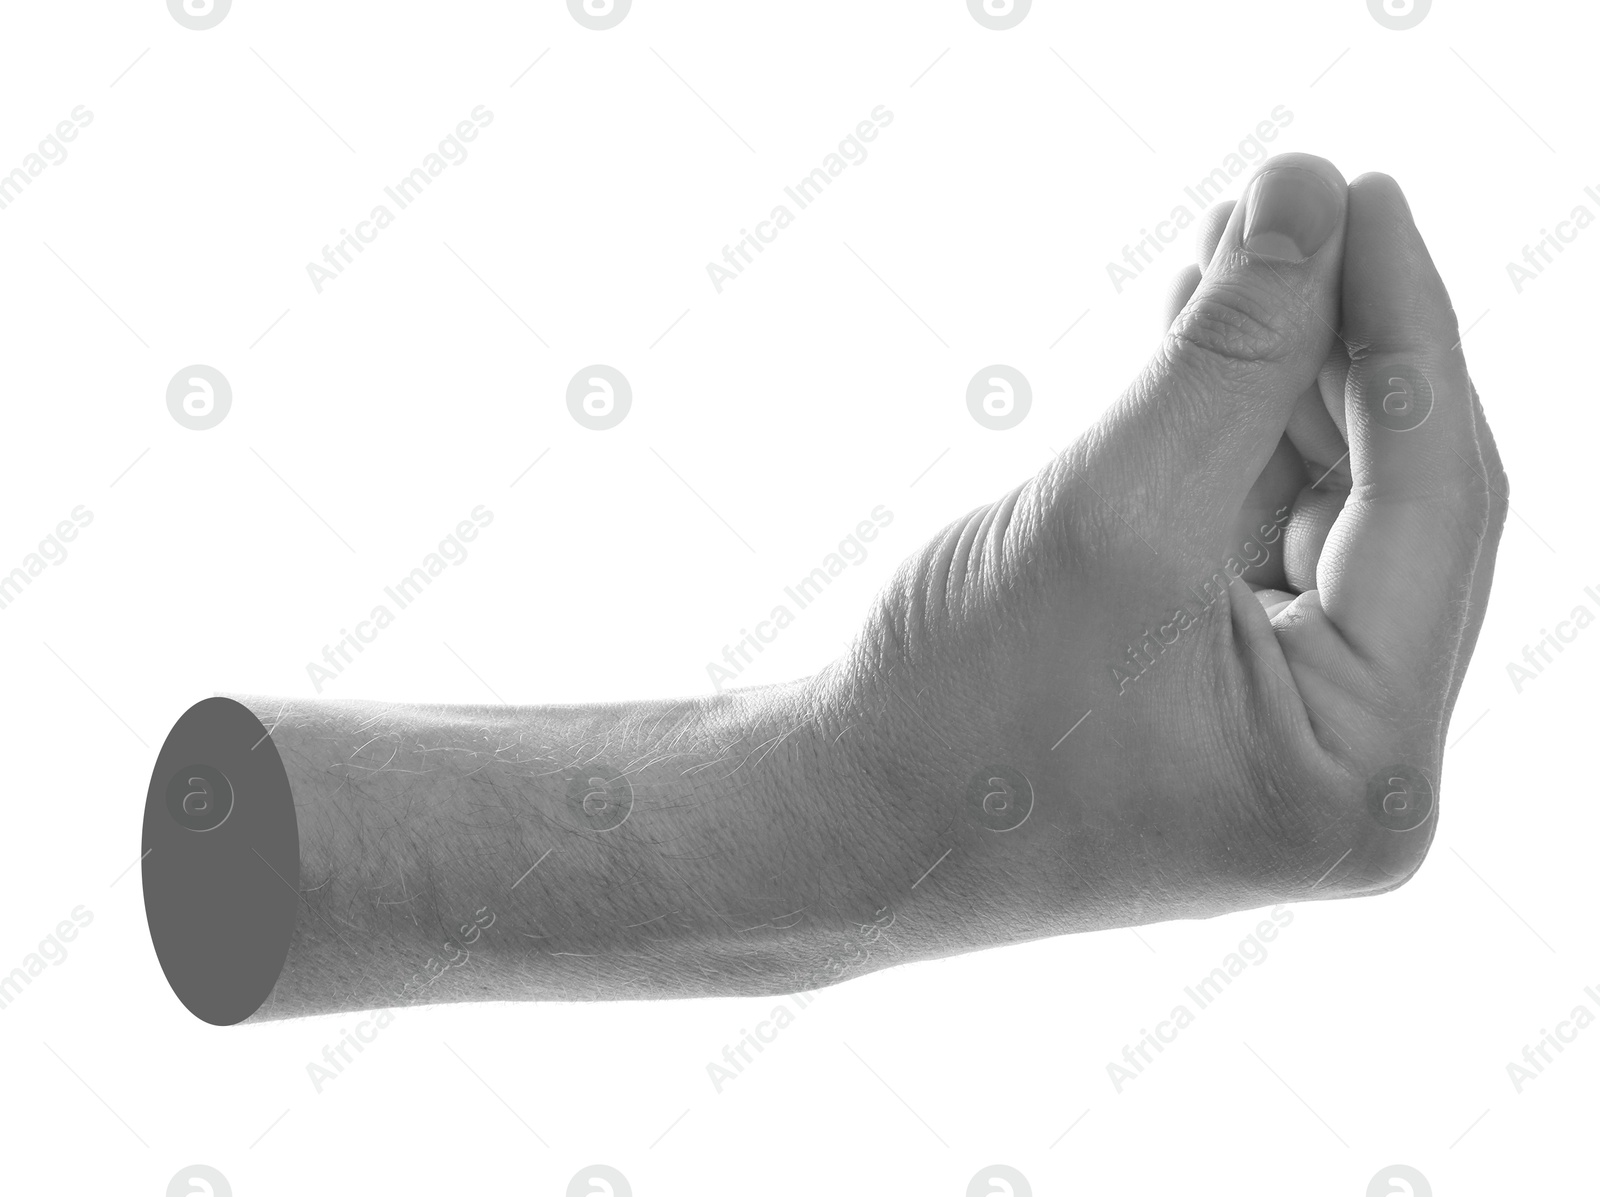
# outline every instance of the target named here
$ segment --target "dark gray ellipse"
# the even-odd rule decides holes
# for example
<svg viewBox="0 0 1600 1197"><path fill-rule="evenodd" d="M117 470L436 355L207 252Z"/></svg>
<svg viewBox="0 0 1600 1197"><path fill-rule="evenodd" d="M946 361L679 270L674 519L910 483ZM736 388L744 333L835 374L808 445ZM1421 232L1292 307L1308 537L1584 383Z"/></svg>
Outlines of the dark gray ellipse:
<svg viewBox="0 0 1600 1197"><path fill-rule="evenodd" d="M148 791L143 828L142 873L147 920L156 956L176 996L196 1017L215 1025L233 1025L252 1015L271 993L287 956L299 901L299 846L297 820L287 774L268 731L248 708L228 698L214 697L195 704L174 725L158 755ZM223 821L211 827L187 826L170 811L169 792L176 775L198 769L224 777L231 792L232 806Z"/></svg>

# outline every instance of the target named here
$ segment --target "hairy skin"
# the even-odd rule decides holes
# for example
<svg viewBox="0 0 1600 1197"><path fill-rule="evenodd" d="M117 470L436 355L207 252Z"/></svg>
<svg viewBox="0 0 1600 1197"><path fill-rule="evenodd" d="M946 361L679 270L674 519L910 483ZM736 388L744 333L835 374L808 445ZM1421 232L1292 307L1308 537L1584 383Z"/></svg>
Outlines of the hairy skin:
<svg viewBox="0 0 1600 1197"><path fill-rule="evenodd" d="M1398 187L1383 175L1346 182L1325 160L1287 154L1264 163L1242 203L1220 205L1203 221L1199 264L1177 280L1160 350L1098 424L1034 478L950 526L903 565L847 654L828 670L799 682L683 701L562 708L430 707L247 698L285 759L300 821L303 899L287 966L257 1019L440 1000L629 998L796 992L886 966L1045 936L1395 889L1419 868L1435 832L1445 731L1483 618L1508 501L1505 475L1462 357L1455 315ZM1289 227L1305 254L1261 217L1286 194L1303 207Z"/></svg>
<svg viewBox="0 0 1600 1197"><path fill-rule="evenodd" d="M239 698L267 723L288 771L300 826L302 902L288 965L258 1019L428 1001L654 997L787 991L810 986L825 936L872 917L866 882L890 820L856 778L831 709L813 682L685 701L568 708L449 707Z"/></svg>

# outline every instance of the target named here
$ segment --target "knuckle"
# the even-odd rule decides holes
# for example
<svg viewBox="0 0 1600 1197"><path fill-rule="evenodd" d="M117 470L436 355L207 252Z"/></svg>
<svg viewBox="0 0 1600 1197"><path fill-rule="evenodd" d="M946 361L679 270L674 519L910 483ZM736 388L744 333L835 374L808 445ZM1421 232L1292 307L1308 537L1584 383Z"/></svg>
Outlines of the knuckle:
<svg viewBox="0 0 1600 1197"><path fill-rule="evenodd" d="M1491 531L1497 531L1504 525L1509 509L1509 495L1510 487L1508 475L1497 460L1490 468L1489 479L1489 514Z"/></svg>
<svg viewBox="0 0 1600 1197"><path fill-rule="evenodd" d="M1268 288L1255 281L1232 279L1205 288L1184 309L1172 325L1167 345L1169 356L1176 359L1195 358L1247 366L1277 363L1287 358L1295 348L1296 332L1286 304Z"/></svg>
<svg viewBox="0 0 1600 1197"><path fill-rule="evenodd" d="M1447 534L1470 542L1480 539L1496 518L1494 494L1483 473L1475 469L1470 470L1457 466L1417 471L1410 475L1399 474L1385 478L1382 486L1385 506L1398 510L1414 510Z"/></svg>
<svg viewBox="0 0 1600 1197"><path fill-rule="evenodd" d="M1446 512L1453 513L1459 522L1470 529L1481 530L1487 525L1491 514L1492 485L1483 475L1475 472L1454 474L1442 482L1435 497L1437 503Z"/></svg>
<svg viewBox="0 0 1600 1197"><path fill-rule="evenodd" d="M1459 488L1461 493L1455 501L1462 527L1472 533L1475 542L1480 543L1487 537L1494 535L1496 517L1492 490L1480 480L1475 480L1478 484Z"/></svg>
<svg viewBox="0 0 1600 1197"><path fill-rule="evenodd" d="M1476 419L1476 437L1489 491L1490 507L1490 531L1495 535L1504 524L1509 508L1510 482L1493 433L1484 416L1476 388L1469 376L1468 383Z"/></svg>

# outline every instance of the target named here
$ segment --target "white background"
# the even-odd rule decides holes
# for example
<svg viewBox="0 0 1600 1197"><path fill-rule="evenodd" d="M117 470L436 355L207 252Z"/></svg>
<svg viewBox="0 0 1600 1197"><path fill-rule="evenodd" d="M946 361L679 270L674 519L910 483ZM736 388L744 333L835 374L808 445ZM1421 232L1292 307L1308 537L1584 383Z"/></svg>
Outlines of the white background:
<svg viewBox="0 0 1600 1197"><path fill-rule="evenodd" d="M766 4L640 0L614 30L586 30L555 0L438 5L239 0L216 29L187 31L157 1L7 5L0 40L0 170L10 171L79 104L94 120L0 216L6 410L0 572L11 570L80 503L94 520L0 617L11 784L0 973L17 966L79 904L94 920L0 1017L5 1190L161 1194L181 1165L211 1163L240 1194L415 1192L560 1194L584 1164L617 1166L639 1194L961 1193L983 1165L1009 1163L1045 1192L1362 1194L1382 1165L1410 1163L1441 1193L1575 1192L1593 1182L1600 1030L1591 1027L1519 1095L1505 1066L1600 985L1595 919L1594 626L1518 694L1505 666L1600 586L1593 531L1595 226L1518 294L1505 266L1580 203L1599 216L1591 7L1440 0L1416 29L1386 30L1360 1L1036 5L1014 30L985 30L959 0ZM479 503L495 522L324 694L420 701L564 702L707 692L707 666L880 503L894 523L740 680L799 677L836 656L897 561L940 527L1033 471L1095 419L1154 345L1162 290L1192 248L1188 234L1119 295L1105 268L1281 104L1294 116L1274 145L1399 177L1453 296L1514 489L1493 600L1451 730L1439 838L1421 875L1391 897L1293 908L1293 925L1139 1080L1117 1094L1105 1067L1240 942L1260 914L1081 936L867 976L821 994L738 1081L715 1093L705 1068L772 1000L408 1010L319 1095L305 1070L350 1018L220 1029L199 1023L172 998L149 947L135 861L154 750L181 711L212 692L312 695L306 666ZM880 104L895 118L854 165L721 295L704 268ZM479 104L495 118L455 164L320 295L304 269ZM1035 407L1014 431L990 432L966 413L967 380L996 361L1030 378ZM580 428L564 405L568 378L601 361L632 381L634 409L610 432ZM232 411L209 432L182 428L165 407L168 379L193 362L217 367L233 384Z"/></svg>

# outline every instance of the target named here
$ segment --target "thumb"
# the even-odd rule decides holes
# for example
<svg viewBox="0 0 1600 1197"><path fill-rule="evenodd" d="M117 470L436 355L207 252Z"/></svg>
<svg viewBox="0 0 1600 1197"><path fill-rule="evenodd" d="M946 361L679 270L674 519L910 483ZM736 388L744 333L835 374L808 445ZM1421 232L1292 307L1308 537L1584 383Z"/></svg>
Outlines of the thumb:
<svg viewBox="0 0 1600 1197"><path fill-rule="evenodd" d="M1315 380L1337 334L1347 188L1342 175L1325 159L1289 153L1264 162L1231 215L1195 293L1172 324L1161 348L1085 444L1079 472L1097 493L1086 500L1107 509L1157 551L1174 539L1209 555L1236 524L1242 502L1277 447L1296 401Z"/></svg>

